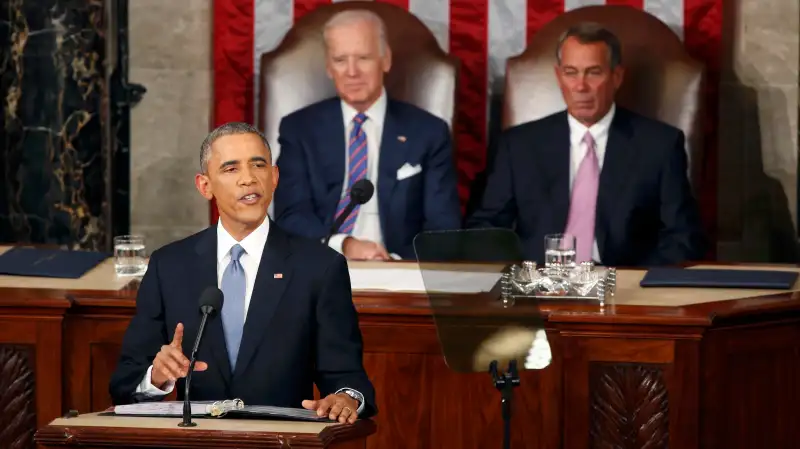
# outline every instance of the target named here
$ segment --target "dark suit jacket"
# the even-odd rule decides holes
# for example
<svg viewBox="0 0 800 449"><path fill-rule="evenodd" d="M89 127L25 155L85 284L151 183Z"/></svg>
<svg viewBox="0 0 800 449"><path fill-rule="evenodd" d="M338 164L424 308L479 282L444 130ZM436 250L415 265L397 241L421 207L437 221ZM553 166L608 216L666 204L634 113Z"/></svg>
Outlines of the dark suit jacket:
<svg viewBox="0 0 800 449"><path fill-rule="evenodd" d="M383 126L379 165L379 180L375 180L382 233L386 249L405 258L414 259L413 239L420 231L459 229L462 221L450 132L446 122L413 105L388 99L385 120ZM281 121L279 133L280 155L277 162L280 172L280 181L274 197L275 221L286 229L303 236L319 239L327 235L332 225L344 182L346 148L344 123L339 98L332 98L312 105L288 115ZM407 163L412 166L421 165L422 173L397 181L397 170Z"/></svg>
<svg viewBox="0 0 800 449"><path fill-rule="evenodd" d="M208 321L196 360L208 362L208 370L193 373L190 395L192 400L217 400L240 398L246 404L281 406L299 408L303 399L313 399L314 382L323 396L345 387L360 391L365 396L365 408L360 416L366 417L376 413L374 390L362 366L362 339L352 298L347 263L341 255L315 241L290 236L271 222L269 232L249 306L235 372L231 372L226 350L221 317L217 314ZM110 383L110 392L115 405L143 400L134 393L161 346L169 343L179 322L184 324L183 353L190 356L200 323L199 298L204 289L217 286L217 244L216 227L212 226L204 231L154 251L139 289L136 312L125 334L119 363ZM179 399L183 399L184 385L180 379L176 386ZM275 279L274 273L282 273L282 279Z"/></svg>
<svg viewBox="0 0 800 449"><path fill-rule="evenodd" d="M600 177L597 203L595 233L602 264L612 266L639 266L672 264L704 257L705 244L698 209L689 184L683 133L674 127L642 116L617 106L610 130ZM508 129L500 138L495 161L490 168L487 184L479 206L466 221L466 227L515 227L528 259L543 262L545 234L565 232L570 202L570 131L566 112L562 112Z"/></svg>

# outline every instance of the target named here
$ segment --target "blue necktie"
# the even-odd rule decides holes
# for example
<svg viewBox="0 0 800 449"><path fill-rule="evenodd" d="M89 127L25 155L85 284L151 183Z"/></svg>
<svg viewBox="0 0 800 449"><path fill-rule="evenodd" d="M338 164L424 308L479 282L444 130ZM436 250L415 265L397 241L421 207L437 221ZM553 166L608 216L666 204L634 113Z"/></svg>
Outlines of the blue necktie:
<svg viewBox="0 0 800 449"><path fill-rule="evenodd" d="M352 186L358 181L365 178L367 173L368 157L367 137L362 127L362 125L367 118L364 113L358 113L353 120L353 127L349 137L348 154L348 182L345 194L340 200L335 215L334 220L338 219L349 202ZM355 207L347 218L339 228L338 232L342 234L349 234L353 231L354 225L361 205Z"/></svg>
<svg viewBox="0 0 800 449"><path fill-rule="evenodd" d="M245 273L240 261L240 257L246 251L238 244L231 248L231 261L224 271L221 284L221 289L224 296L224 305L221 313L227 349L232 372L235 367L244 326L245 316L245 305L246 283Z"/></svg>

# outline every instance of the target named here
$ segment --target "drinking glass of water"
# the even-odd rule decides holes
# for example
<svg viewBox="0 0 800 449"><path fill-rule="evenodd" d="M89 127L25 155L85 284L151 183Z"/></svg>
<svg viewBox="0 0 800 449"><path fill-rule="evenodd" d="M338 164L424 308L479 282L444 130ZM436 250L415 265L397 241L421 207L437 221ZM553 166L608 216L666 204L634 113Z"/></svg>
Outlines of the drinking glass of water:
<svg viewBox="0 0 800 449"><path fill-rule="evenodd" d="M558 268L571 269L576 266L576 236L569 234L549 234L545 236L545 266L548 268Z"/></svg>
<svg viewBox="0 0 800 449"><path fill-rule="evenodd" d="M147 269L146 251L144 237L140 235L124 235L115 237L114 238L115 271L118 276L143 276Z"/></svg>

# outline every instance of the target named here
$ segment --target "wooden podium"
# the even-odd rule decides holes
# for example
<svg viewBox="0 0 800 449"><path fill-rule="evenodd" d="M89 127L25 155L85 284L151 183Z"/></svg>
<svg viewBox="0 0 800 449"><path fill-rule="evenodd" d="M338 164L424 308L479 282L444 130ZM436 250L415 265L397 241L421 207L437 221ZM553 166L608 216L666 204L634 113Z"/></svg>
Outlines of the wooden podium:
<svg viewBox="0 0 800 449"><path fill-rule="evenodd" d="M185 429L177 426L181 418L163 418L104 416L97 413L90 413L71 418L59 418L39 430L34 437L40 448L60 448L69 447L92 448L263 448L312 448L365 449L367 437L375 432L377 426L370 420L360 420L351 425L323 423L264 420L219 419L215 418L195 419L196 427Z"/></svg>

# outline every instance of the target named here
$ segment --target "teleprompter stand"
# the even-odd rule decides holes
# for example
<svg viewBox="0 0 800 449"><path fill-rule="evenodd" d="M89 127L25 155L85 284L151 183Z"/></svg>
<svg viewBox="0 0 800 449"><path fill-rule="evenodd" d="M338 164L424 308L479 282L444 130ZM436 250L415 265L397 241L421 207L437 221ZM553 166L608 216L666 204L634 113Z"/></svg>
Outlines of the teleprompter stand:
<svg viewBox="0 0 800 449"><path fill-rule="evenodd" d="M508 371L502 374L497 374L497 360L493 360L489 365L489 373L494 381L494 387L500 390L501 397L500 401L502 405L503 413L503 449L511 449L511 399L514 395L514 387L519 387L519 375L517 372L517 361L513 360L508 363Z"/></svg>
<svg viewBox="0 0 800 449"><path fill-rule="evenodd" d="M414 245L420 269L436 327L437 334L445 362L450 369L458 373L487 372L487 367L495 387L500 393L503 424L503 449L510 449L513 390L520 385L519 371L525 369L540 369L549 364L550 351L536 298L516 302L507 290L511 267L523 261L521 245L514 231L498 229L437 231L424 232L415 236ZM543 365L531 364L529 360L543 359L535 353L545 347L547 363Z"/></svg>
<svg viewBox="0 0 800 449"><path fill-rule="evenodd" d="M490 366L489 371L492 376L495 386L501 393L501 399L502 415L504 423L504 440L503 449L510 449L511 431L511 420L513 389L520 385L520 380L517 370L517 364L516 360L510 360L508 371L502 374L498 374L497 366L497 362L493 360Z"/></svg>

